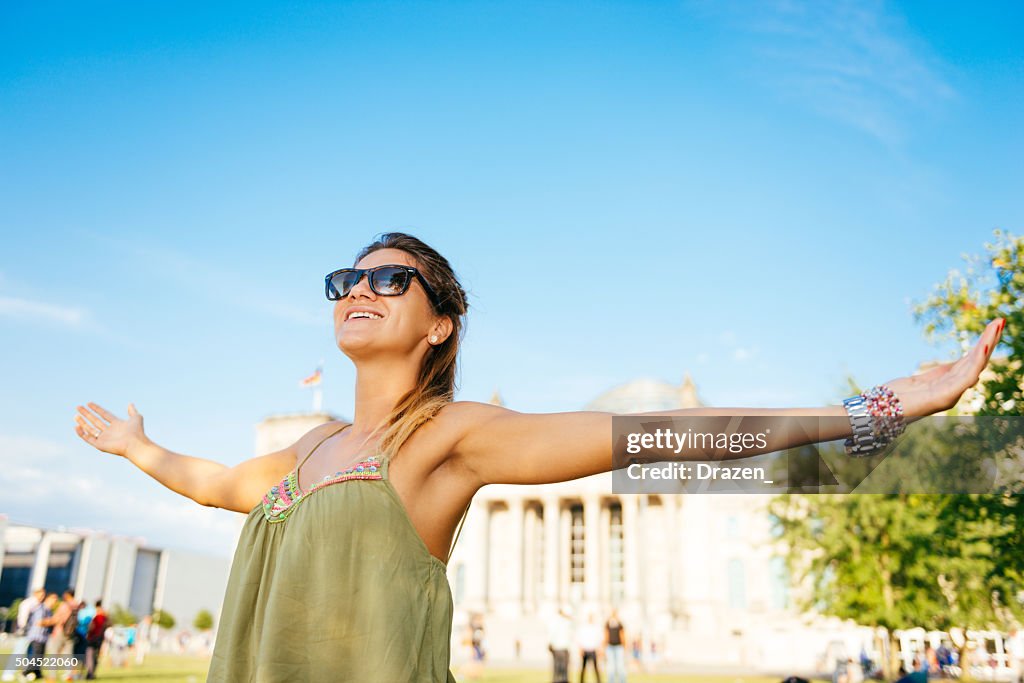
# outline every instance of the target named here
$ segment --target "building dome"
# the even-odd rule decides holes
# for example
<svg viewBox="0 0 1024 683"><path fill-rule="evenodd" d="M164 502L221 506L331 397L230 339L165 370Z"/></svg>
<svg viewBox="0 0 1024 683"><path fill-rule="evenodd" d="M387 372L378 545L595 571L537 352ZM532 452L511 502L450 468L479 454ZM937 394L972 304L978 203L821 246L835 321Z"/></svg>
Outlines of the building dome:
<svg viewBox="0 0 1024 683"><path fill-rule="evenodd" d="M700 407L704 405L697 396L696 387L690 375L687 372L681 385L674 385L663 381L647 378L634 380L615 387L602 394L586 405L584 409L618 414L640 412L647 412Z"/></svg>

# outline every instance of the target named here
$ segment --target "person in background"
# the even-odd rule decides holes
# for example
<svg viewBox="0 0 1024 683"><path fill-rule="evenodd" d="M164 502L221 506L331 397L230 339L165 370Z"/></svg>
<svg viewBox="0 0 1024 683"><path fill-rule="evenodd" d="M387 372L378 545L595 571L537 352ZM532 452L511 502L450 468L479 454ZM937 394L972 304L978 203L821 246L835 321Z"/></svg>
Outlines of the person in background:
<svg viewBox="0 0 1024 683"><path fill-rule="evenodd" d="M835 658L835 666L832 675L832 683L848 683L848 667L847 658L844 656Z"/></svg>
<svg viewBox="0 0 1024 683"><path fill-rule="evenodd" d="M42 603L45 597L45 589L40 587L32 591L31 595L22 601L19 606L17 617L17 631L22 634L26 631L29 617L33 609Z"/></svg>
<svg viewBox="0 0 1024 683"><path fill-rule="evenodd" d="M567 611L564 607L560 607L558 613L553 617L549 631L549 650L552 655L553 666L552 683L568 683L569 650L571 642L572 625Z"/></svg>
<svg viewBox="0 0 1024 683"><path fill-rule="evenodd" d="M613 608L605 625L605 643L608 679L609 683L626 683L625 643L626 637L623 624L619 621L617 611Z"/></svg>
<svg viewBox="0 0 1024 683"><path fill-rule="evenodd" d="M862 683L864 680L863 670L857 662L852 657L848 657L847 662L847 670L845 682L848 683Z"/></svg>
<svg viewBox="0 0 1024 683"><path fill-rule="evenodd" d="M31 659L22 672L28 680L34 680L38 677L42 677L42 671L36 658L42 658L45 654L45 647L53 627L54 622L53 611L59 597L54 593L47 595L41 604L35 606L30 613L27 622L27 634L29 641L29 649L27 655Z"/></svg>
<svg viewBox="0 0 1024 683"><path fill-rule="evenodd" d="M95 612L91 618L86 633L86 679L96 679L95 673L108 625L109 618L102 606L102 600L95 600Z"/></svg>
<svg viewBox="0 0 1024 683"><path fill-rule="evenodd" d="M78 680L84 678L86 669L87 637L88 627L96 611L95 605L89 604L83 599L75 617L77 622L73 638L73 653L76 657L78 662L78 667L73 679Z"/></svg>
<svg viewBox="0 0 1024 683"><path fill-rule="evenodd" d="M867 678L872 675L874 666L872 659L867 653L866 646L862 644L859 656L859 661L861 668L863 678Z"/></svg>
<svg viewBox="0 0 1024 683"><path fill-rule="evenodd" d="M470 624L471 634L471 643L473 651L473 659L477 664L477 668L482 671L486 655L484 644L485 631L483 621L483 615L479 614L474 614Z"/></svg>
<svg viewBox="0 0 1024 683"><path fill-rule="evenodd" d="M136 643L135 664L141 666L149 649L152 630L152 622L153 620L151 615L146 615L139 624L136 639Z"/></svg>
<svg viewBox="0 0 1024 683"><path fill-rule="evenodd" d="M128 638L128 628L123 626L114 626L107 630L106 638L108 658L112 668L122 668L126 666L129 651Z"/></svg>
<svg viewBox="0 0 1024 683"><path fill-rule="evenodd" d="M602 641L602 636L594 615L589 613L586 623L579 629L577 636L577 645L581 652L581 660L580 683L583 683L588 662L592 662L597 682L601 683L601 679L597 656L597 652Z"/></svg>
<svg viewBox="0 0 1024 683"><path fill-rule="evenodd" d="M68 588L63 592L63 597L54 614L54 623L50 638L47 644L47 653L57 656L65 656L73 654L75 635L77 624L77 613L81 606L75 597L73 589ZM65 676L65 680L71 680L71 673L69 670Z"/></svg>
<svg viewBox="0 0 1024 683"><path fill-rule="evenodd" d="M643 639L639 636L634 636L631 642L631 655L635 671L646 671L646 665L643 656Z"/></svg>
<svg viewBox="0 0 1024 683"><path fill-rule="evenodd" d="M46 591L42 588L37 588L26 598L19 603L16 619L16 634L18 638L12 648L12 655L24 655L28 653L30 646L30 642L26 635L29 617L33 609L42 603ZM14 672L5 672L2 681L13 680Z"/></svg>
<svg viewBox="0 0 1024 683"><path fill-rule="evenodd" d="M952 650L949 646L948 641L943 640L936 652L936 656L939 666L940 672L944 671L946 666L950 666L954 663Z"/></svg>

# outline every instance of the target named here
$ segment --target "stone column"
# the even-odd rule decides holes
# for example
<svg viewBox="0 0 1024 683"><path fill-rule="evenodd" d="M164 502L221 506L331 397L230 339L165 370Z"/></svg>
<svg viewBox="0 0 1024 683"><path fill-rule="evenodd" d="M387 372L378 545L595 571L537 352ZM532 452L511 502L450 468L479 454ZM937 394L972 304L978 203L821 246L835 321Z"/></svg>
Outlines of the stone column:
<svg viewBox="0 0 1024 683"><path fill-rule="evenodd" d="M637 537L637 565L638 597L641 617L646 621L648 617L648 604L650 591L649 580L649 565L647 547L648 528L652 523L650 517L649 494L639 494L637 502Z"/></svg>
<svg viewBox="0 0 1024 683"><path fill-rule="evenodd" d="M523 527L523 540L522 557L523 577L522 581L523 589L523 612L529 615L535 611L537 602L537 592L536 559L538 550L535 543L537 526L538 522L535 509L532 505L524 504Z"/></svg>
<svg viewBox="0 0 1024 683"><path fill-rule="evenodd" d="M52 540L53 536L51 532L43 531L37 548L30 580L30 591L44 587L47 571L48 571Z"/></svg>
<svg viewBox="0 0 1024 683"><path fill-rule="evenodd" d="M666 502L668 521L670 529L669 576L669 609L674 621L683 616L684 610L683 583L684 579L683 564L683 523L682 516L683 494L666 495Z"/></svg>
<svg viewBox="0 0 1024 683"><path fill-rule="evenodd" d="M559 538L564 540L564 544L560 544L561 549L558 558L558 592L561 599L566 602L571 596L571 559L572 517L570 509L564 507L559 509L558 517L559 531Z"/></svg>
<svg viewBox="0 0 1024 683"><path fill-rule="evenodd" d="M641 528L638 523L638 494L624 494L620 496L622 508L623 524L625 598L626 608L631 610L636 608L640 598L639 553Z"/></svg>
<svg viewBox="0 0 1024 683"><path fill-rule="evenodd" d="M486 611L487 607L488 573L489 561L488 553L489 543L490 507L488 501L479 501L471 507L466 519L463 531L452 558L452 563L461 562L465 567L465 591L463 608L472 611Z"/></svg>
<svg viewBox="0 0 1024 683"><path fill-rule="evenodd" d="M503 589L507 587L502 575L502 544L496 540L503 537L503 531L501 523L503 515L507 514L500 502L491 500L488 507L487 524L487 535L488 539L487 548L486 591L488 611L494 611L499 608L505 593Z"/></svg>
<svg viewBox="0 0 1024 683"><path fill-rule="evenodd" d="M560 512L560 505L557 496L550 495L543 498L543 566L544 606L548 609L557 609L557 605L561 599L559 576L559 553L562 546L559 542L560 530L559 518Z"/></svg>
<svg viewBox="0 0 1024 683"><path fill-rule="evenodd" d="M600 574L599 562L600 548L600 500L596 494L586 494L583 502L584 530L584 569L585 583L584 598L591 608L596 608L598 603Z"/></svg>
<svg viewBox="0 0 1024 683"><path fill-rule="evenodd" d="M523 541L525 508L523 499L517 497L509 500L508 523L509 534L504 545L503 555L509 564L509 579L510 583L508 593L509 603L508 608L511 615L518 616L523 613L523 581L524 545Z"/></svg>
<svg viewBox="0 0 1024 683"><path fill-rule="evenodd" d="M601 505L599 509L599 546L598 551L599 561L598 565L599 581L598 599L603 606L609 603L611 595L611 519L610 508L606 505Z"/></svg>

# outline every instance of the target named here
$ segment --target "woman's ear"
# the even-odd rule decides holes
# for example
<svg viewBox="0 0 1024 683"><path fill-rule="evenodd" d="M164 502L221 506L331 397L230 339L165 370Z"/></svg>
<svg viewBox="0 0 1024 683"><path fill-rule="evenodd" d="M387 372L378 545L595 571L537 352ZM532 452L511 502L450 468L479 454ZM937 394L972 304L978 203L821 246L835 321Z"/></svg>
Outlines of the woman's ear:
<svg viewBox="0 0 1024 683"><path fill-rule="evenodd" d="M453 329L453 324L451 320L447 315L439 317L431 331L431 337L437 336L437 340L435 343L439 345L445 341L451 333Z"/></svg>

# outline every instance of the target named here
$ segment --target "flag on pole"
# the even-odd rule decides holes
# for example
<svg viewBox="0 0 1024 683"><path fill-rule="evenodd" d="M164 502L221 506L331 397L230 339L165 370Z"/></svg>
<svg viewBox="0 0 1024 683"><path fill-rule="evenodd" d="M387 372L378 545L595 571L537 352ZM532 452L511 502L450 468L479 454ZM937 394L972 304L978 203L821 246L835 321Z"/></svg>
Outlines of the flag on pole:
<svg viewBox="0 0 1024 683"><path fill-rule="evenodd" d="M320 385L322 380L322 368L318 367L314 373L300 381L300 387L308 387Z"/></svg>

